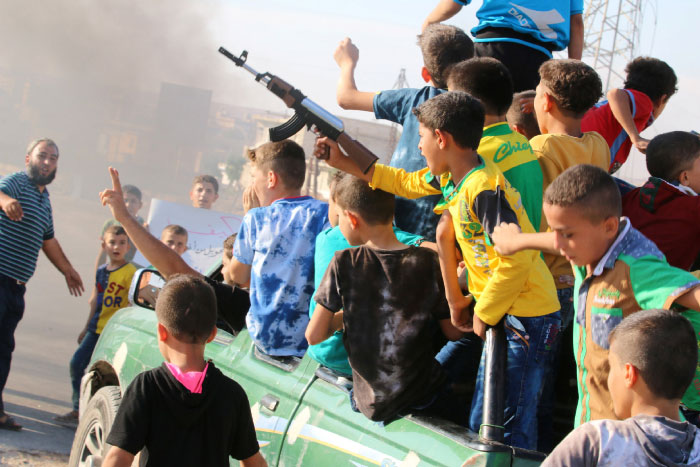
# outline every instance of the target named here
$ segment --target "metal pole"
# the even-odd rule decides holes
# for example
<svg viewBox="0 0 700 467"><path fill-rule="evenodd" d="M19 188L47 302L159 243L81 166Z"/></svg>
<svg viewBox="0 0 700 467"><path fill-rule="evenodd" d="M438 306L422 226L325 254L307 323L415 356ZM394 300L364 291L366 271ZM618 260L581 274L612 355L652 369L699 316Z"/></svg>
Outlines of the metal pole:
<svg viewBox="0 0 700 467"><path fill-rule="evenodd" d="M507 348L503 320L496 325L487 329L484 351L485 355L484 388L483 413L482 426L480 430L480 437L485 440L503 442L504 438L504 412L505 408L506 360Z"/></svg>

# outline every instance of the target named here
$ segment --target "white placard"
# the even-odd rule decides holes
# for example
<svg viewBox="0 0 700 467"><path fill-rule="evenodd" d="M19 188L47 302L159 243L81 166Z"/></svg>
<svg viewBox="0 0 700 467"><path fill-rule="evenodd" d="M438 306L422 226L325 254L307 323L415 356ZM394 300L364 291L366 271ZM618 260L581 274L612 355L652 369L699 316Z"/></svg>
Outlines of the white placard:
<svg viewBox="0 0 700 467"><path fill-rule="evenodd" d="M242 221L241 216L174 203L153 198L151 202L147 223L150 231L155 237L160 238L162 231L167 225L176 224L185 228L188 232L188 250L181 256L191 267L201 273L206 273L222 256L224 240L230 235L238 232ZM133 261L138 264L144 266L150 264L138 251Z"/></svg>

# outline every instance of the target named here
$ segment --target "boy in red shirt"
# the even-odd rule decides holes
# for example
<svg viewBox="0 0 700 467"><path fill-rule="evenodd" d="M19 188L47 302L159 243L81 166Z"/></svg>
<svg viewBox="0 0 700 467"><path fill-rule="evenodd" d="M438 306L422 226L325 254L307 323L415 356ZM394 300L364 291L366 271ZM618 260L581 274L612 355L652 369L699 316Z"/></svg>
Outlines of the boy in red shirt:
<svg viewBox="0 0 700 467"><path fill-rule="evenodd" d="M610 148L611 158L609 173L615 173L627 159L633 144L640 152L645 153L649 141L638 134L651 125L661 114L670 98L677 90L677 78L672 68L661 60L649 57L637 57L628 64L625 70L627 74L623 89L616 88L607 92L607 100L599 103L587 112L582 120L581 127L583 132L596 131L604 137Z"/></svg>

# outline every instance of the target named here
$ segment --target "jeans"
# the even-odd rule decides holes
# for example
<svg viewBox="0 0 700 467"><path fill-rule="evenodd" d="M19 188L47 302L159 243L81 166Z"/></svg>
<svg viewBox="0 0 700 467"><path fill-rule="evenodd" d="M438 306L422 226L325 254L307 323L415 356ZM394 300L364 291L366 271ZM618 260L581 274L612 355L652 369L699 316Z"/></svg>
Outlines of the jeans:
<svg viewBox="0 0 700 467"><path fill-rule="evenodd" d="M504 325L507 342L506 387L504 422L505 433L504 442L513 446L533 450L537 448L537 402L540 397L544 380L552 361L552 349L558 335L561 322L559 311L547 315L536 317L517 317L506 314ZM485 353L482 352L470 417L470 429L479 433L483 418L484 377Z"/></svg>
<svg viewBox="0 0 700 467"><path fill-rule="evenodd" d="M477 372L479 364L479 357L481 354L483 346L483 341L473 333L469 333L457 341L448 341L442 348L435 357L447 374L449 383L461 384L471 380Z"/></svg>
<svg viewBox="0 0 700 467"><path fill-rule="evenodd" d="M99 337L99 334L92 331L87 331L84 337L70 361L70 374L72 386L72 397L73 409L77 411L79 409L80 387L81 380L83 376Z"/></svg>
<svg viewBox="0 0 700 467"><path fill-rule="evenodd" d="M568 348L562 346L561 339L557 339L554 344L552 352L552 364L545 378L542 394L540 398L538 409L538 451L549 453L554 447L553 421L555 401L555 396L554 392L560 360L563 353L567 354L570 353L571 344ZM560 337L573 321L574 314L573 295L573 287L556 290L561 308L560 312L562 322L559 334Z"/></svg>
<svg viewBox="0 0 700 467"><path fill-rule="evenodd" d="M25 306L24 295L26 288L24 284L20 284L16 280L0 274L0 414L4 412L4 405L2 399L2 394L9 374L11 363L12 353L15 347L14 333L17 326L23 315Z"/></svg>

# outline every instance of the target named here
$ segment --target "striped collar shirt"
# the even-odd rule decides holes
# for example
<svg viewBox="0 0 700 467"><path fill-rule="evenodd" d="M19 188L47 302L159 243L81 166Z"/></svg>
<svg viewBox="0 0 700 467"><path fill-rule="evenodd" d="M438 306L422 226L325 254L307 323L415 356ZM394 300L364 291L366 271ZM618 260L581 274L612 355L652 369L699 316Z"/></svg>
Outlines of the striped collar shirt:
<svg viewBox="0 0 700 467"><path fill-rule="evenodd" d="M0 210L0 273L18 281L27 282L34 273L39 252L44 241L54 237L52 210L48 190L40 192L36 185L32 183L25 172L17 172L0 179L0 190L20 203L23 213L22 221L11 221L4 211Z"/></svg>

